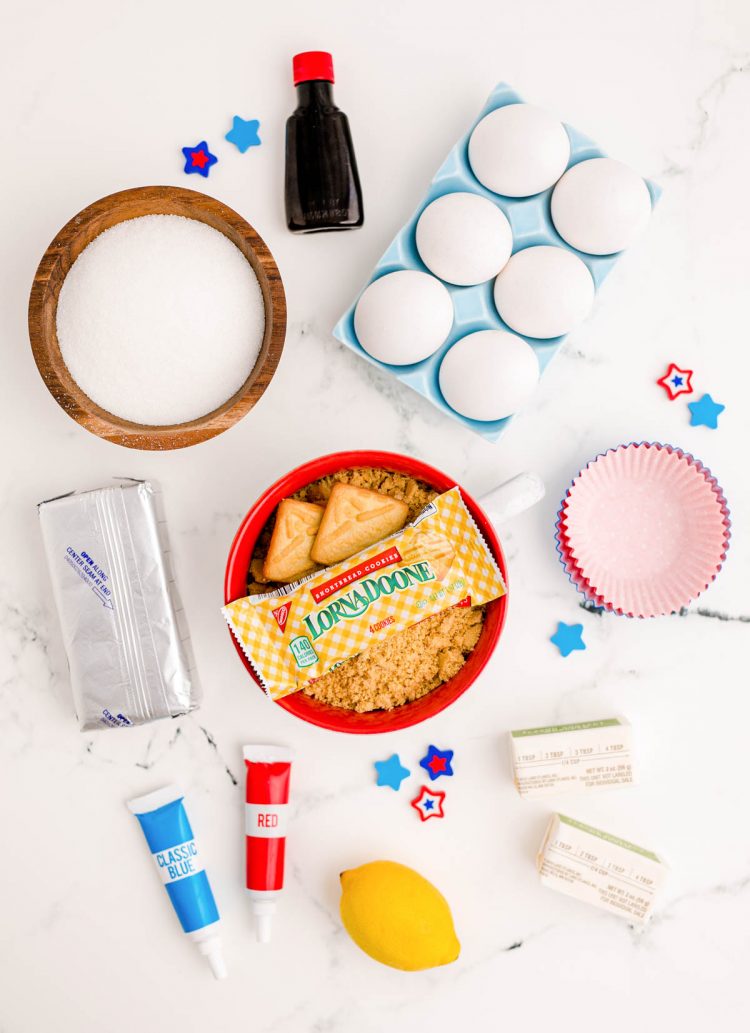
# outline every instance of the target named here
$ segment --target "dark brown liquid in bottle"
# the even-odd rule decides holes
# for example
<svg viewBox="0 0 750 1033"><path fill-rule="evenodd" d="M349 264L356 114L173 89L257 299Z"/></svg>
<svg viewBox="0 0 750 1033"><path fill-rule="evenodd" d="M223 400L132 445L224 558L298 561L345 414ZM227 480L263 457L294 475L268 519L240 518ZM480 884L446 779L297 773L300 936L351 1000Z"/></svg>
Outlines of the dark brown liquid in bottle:
<svg viewBox="0 0 750 1033"><path fill-rule="evenodd" d="M348 119L333 103L331 83L321 80L300 82L297 87L299 105L287 121L286 144L285 202L288 228L293 232L310 232L356 228L362 225L364 220L361 190Z"/></svg>

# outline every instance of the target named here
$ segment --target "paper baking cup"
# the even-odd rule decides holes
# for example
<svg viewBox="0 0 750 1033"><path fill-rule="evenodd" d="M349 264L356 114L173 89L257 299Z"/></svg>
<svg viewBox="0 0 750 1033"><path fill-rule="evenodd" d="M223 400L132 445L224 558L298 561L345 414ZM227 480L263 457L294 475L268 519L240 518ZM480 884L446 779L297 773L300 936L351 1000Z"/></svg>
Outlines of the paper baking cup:
<svg viewBox="0 0 750 1033"><path fill-rule="evenodd" d="M730 520L726 500L714 476L697 459L670 445L643 443L617 447L597 457L575 478L562 503L557 524L558 553L570 580L594 604L627 616L650 617L673 612L689 604L716 578L728 550Z"/></svg>
<svg viewBox="0 0 750 1033"><path fill-rule="evenodd" d="M559 516L556 525L556 535L557 549L561 563L570 581L579 592L586 597L586 601L598 607L602 607L612 612L617 612L592 591L590 586L582 575L570 553L567 542L561 529Z"/></svg>

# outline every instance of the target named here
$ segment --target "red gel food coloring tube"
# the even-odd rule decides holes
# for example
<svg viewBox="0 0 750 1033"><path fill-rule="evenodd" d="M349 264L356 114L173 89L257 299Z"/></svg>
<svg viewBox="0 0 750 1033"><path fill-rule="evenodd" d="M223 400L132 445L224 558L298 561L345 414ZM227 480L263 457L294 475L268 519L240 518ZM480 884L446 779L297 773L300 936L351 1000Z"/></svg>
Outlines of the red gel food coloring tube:
<svg viewBox="0 0 750 1033"><path fill-rule="evenodd" d="M246 885L256 923L258 940L266 944L270 939L272 920L278 898L283 888L285 851L292 752L286 747L260 744L242 747L246 770L245 830L246 838Z"/></svg>

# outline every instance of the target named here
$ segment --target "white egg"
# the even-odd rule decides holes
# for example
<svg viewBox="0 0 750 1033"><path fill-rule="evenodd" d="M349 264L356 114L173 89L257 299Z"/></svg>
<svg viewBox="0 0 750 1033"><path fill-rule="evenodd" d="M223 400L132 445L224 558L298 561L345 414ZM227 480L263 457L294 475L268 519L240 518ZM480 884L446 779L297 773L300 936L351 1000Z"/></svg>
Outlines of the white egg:
<svg viewBox="0 0 750 1033"><path fill-rule="evenodd" d="M515 253L496 279L494 287L495 303L502 320L516 332L535 338L552 338L567 333L587 316L594 302L595 290L593 279L587 267L580 258L565 248L552 246L533 246Z"/></svg>
<svg viewBox="0 0 750 1033"><path fill-rule="evenodd" d="M483 118L475 128L470 138L468 150L469 161L473 172L480 183L497 194L513 197L531 196L553 185L564 172L570 157L570 142L563 124L546 110L532 105L517 103L500 107Z"/></svg>
<svg viewBox="0 0 750 1033"><path fill-rule="evenodd" d="M586 253L598 255L612 254L630 246L645 228L651 214L651 201L649 191L643 179L627 165L610 158L596 158L581 162L568 170L555 187L551 200L551 214L555 227L560 235L568 244Z"/></svg>
<svg viewBox="0 0 750 1033"><path fill-rule="evenodd" d="M422 361L438 349L444 342L450 332L453 321L453 307L449 291L438 279L422 271L402 270L382 276L367 287L358 301L354 316L354 329L360 344L367 353L382 362L394 365L405 365Z"/></svg>
<svg viewBox="0 0 750 1033"><path fill-rule="evenodd" d="M478 194L455 192L439 197L424 209L416 226L416 246L422 260L429 270L444 281L461 286L475 285L489 280L501 270L510 257L513 244L511 227L505 215L497 205Z"/></svg>
<svg viewBox="0 0 750 1033"><path fill-rule="evenodd" d="M499 330L483 330L468 335L458 340L447 352L441 363L439 374L440 389L449 406L467 418L483 421L497 420L512 415L522 407L534 390L539 377L539 367L535 352L527 342L514 334Z"/></svg>

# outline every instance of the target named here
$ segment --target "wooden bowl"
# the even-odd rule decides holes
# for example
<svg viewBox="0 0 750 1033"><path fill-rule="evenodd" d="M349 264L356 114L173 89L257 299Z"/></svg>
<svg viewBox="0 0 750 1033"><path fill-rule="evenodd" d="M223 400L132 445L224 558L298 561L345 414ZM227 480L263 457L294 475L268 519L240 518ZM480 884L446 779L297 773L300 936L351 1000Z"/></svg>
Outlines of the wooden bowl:
<svg viewBox="0 0 750 1033"><path fill-rule="evenodd" d="M286 326L285 294L277 265L260 235L237 213L213 197L191 190L168 186L151 186L125 190L100 199L83 210L62 228L45 252L35 275L29 302L29 331L32 351L40 373L53 397L67 414L87 430L114 443L137 449L163 450L181 448L201 442L223 432L244 417L265 391L278 365L283 348ZM101 408L82 391L65 366L57 338L56 321L58 298L66 274L85 247L104 230L126 220L150 214L174 214L198 220L221 232L243 252L258 278L265 306L265 333L256 364L242 387L220 407L191 422L160 426L144 425L125 420Z"/></svg>

